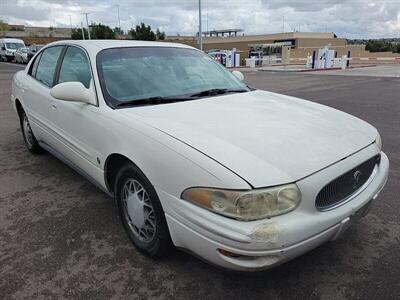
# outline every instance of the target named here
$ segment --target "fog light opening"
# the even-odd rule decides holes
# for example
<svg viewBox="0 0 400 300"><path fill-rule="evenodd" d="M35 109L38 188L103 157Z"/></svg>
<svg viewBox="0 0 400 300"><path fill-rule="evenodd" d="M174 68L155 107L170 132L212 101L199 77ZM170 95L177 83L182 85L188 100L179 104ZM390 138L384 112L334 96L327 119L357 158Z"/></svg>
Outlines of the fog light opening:
<svg viewBox="0 0 400 300"><path fill-rule="evenodd" d="M244 261L251 261L257 259L257 257L252 256L248 256L235 253L222 249L217 249L218 252L222 255L228 258L233 259Z"/></svg>
<svg viewBox="0 0 400 300"><path fill-rule="evenodd" d="M244 256L239 254L238 254L222 249L217 249L218 252L223 255L228 257L237 258Z"/></svg>

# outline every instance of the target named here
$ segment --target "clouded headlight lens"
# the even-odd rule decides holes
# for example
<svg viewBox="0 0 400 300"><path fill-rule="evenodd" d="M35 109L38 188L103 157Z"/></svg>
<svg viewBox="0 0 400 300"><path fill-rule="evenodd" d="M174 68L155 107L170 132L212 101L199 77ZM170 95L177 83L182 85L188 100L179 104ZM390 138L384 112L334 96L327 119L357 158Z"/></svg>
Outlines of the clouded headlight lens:
<svg viewBox="0 0 400 300"><path fill-rule="evenodd" d="M380 150L382 151L383 145L381 137L379 133L378 134L376 138L375 142Z"/></svg>
<svg viewBox="0 0 400 300"><path fill-rule="evenodd" d="M189 188L183 192L181 198L188 201L219 214L230 217L246 221L260 219L274 216L286 213L296 208L301 198L300 192L296 184L289 184L284 186L248 191L237 191L217 189L207 188Z"/></svg>

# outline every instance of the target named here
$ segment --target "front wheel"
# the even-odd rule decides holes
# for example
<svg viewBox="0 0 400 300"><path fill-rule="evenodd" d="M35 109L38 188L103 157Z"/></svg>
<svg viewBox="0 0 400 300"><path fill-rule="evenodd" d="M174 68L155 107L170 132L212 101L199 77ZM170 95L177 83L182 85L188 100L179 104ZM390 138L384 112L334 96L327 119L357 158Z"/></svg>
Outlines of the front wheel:
<svg viewBox="0 0 400 300"><path fill-rule="evenodd" d="M163 209L153 186L141 171L134 165L128 162L119 172L116 179L115 188L115 196L119 211L120 216L124 227L130 239L136 248L145 254L151 257L161 257L168 253L171 246L171 241Z"/></svg>
<svg viewBox="0 0 400 300"><path fill-rule="evenodd" d="M38 154L43 152L43 150L38 143L34 135L32 130L28 119L24 111L21 111L20 116L20 123L22 131L24 141L27 148L30 152L34 154Z"/></svg>

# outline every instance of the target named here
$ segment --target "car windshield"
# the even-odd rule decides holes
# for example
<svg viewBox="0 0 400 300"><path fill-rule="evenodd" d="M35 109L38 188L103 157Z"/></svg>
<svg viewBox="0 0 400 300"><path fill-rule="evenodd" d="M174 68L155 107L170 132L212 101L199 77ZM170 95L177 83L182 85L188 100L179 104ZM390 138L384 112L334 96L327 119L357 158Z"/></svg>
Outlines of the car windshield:
<svg viewBox="0 0 400 300"><path fill-rule="evenodd" d="M22 47L24 47L24 44L20 43L6 43L6 48L12 50L16 50Z"/></svg>
<svg viewBox="0 0 400 300"><path fill-rule="evenodd" d="M150 98L157 98L157 105L169 101L173 98L179 99L195 99L212 95L204 92L215 91L219 94L238 91L244 92L249 90L246 85L239 80L230 72L207 55L195 49L167 47L131 47L129 48L117 48L102 50L97 57L97 62L102 89L107 102L111 107L122 106L126 104L138 104Z"/></svg>
<svg viewBox="0 0 400 300"><path fill-rule="evenodd" d="M19 51L21 51L23 53L27 53L28 49L29 48L20 48Z"/></svg>

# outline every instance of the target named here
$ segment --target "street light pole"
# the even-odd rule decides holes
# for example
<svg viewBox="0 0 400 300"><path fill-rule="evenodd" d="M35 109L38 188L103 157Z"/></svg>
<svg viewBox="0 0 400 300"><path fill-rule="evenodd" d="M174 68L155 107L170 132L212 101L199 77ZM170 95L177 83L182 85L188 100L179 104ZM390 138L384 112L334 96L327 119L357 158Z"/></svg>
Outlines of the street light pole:
<svg viewBox="0 0 400 300"><path fill-rule="evenodd" d="M81 20L81 25L82 35L82 39L85 40L85 36L84 31L83 23Z"/></svg>
<svg viewBox="0 0 400 300"><path fill-rule="evenodd" d="M90 13L83 13L86 17L86 21L88 33L88 37L89 41L91 38L90 33L90 29L88 19L88 14Z"/></svg>
<svg viewBox="0 0 400 300"><path fill-rule="evenodd" d="M202 33L202 22L201 5L201 0L199 0L199 44L200 50L203 50L203 46Z"/></svg>
<svg viewBox="0 0 400 300"><path fill-rule="evenodd" d="M120 4L116 5L117 9L118 21L118 26L121 31L120 15L120 9L119 11L120 5L118 5Z"/></svg>

